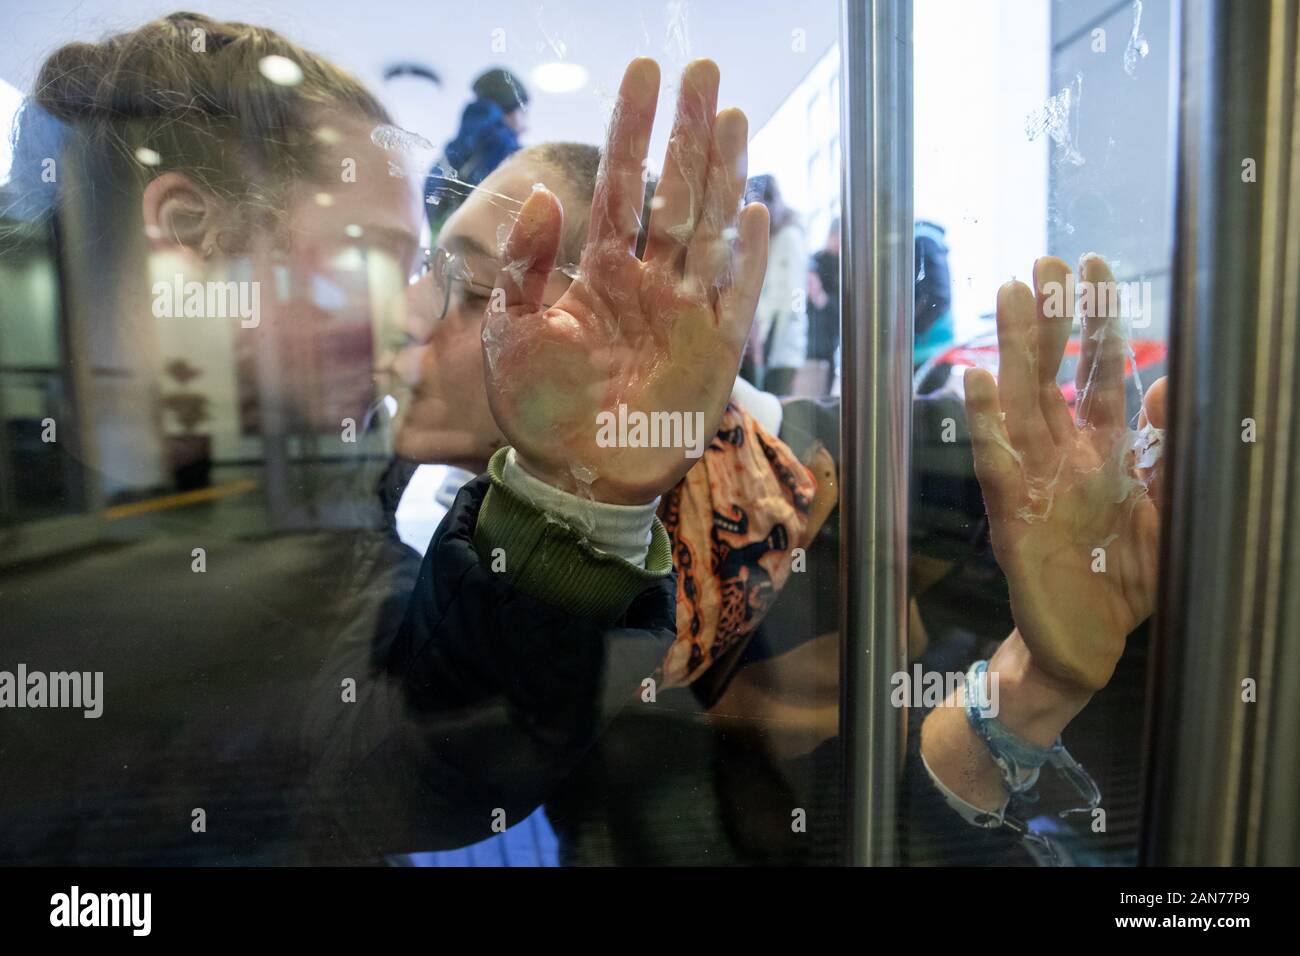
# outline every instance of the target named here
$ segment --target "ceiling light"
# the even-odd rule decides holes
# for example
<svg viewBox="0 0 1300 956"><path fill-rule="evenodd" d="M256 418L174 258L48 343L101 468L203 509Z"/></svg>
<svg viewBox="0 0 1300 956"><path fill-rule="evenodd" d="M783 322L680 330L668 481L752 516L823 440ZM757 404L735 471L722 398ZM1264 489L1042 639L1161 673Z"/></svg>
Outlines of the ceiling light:
<svg viewBox="0 0 1300 956"><path fill-rule="evenodd" d="M547 62L535 67L531 74L532 83L542 91L555 94L570 93L583 87L588 82L588 71L579 64L567 62Z"/></svg>

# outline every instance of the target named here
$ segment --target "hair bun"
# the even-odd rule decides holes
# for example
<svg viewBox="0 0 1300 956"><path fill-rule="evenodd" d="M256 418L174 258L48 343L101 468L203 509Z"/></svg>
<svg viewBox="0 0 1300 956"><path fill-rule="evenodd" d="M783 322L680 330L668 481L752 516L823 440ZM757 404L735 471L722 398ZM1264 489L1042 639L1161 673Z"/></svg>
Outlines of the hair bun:
<svg viewBox="0 0 1300 956"><path fill-rule="evenodd" d="M74 42L61 47L48 57L42 66L35 85L34 101L56 118L67 121L81 117L95 110L98 88L110 55L101 44Z"/></svg>

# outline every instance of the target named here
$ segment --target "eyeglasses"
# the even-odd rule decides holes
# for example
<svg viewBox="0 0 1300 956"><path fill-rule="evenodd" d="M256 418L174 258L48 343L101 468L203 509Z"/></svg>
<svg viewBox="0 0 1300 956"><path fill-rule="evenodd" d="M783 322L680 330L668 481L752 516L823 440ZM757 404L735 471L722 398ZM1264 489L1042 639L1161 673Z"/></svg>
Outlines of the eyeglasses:
<svg viewBox="0 0 1300 956"><path fill-rule="evenodd" d="M441 248L422 250L419 263L410 278L411 285L432 273L434 314L432 318L439 323L445 316L449 308L451 288L449 277L452 257Z"/></svg>
<svg viewBox="0 0 1300 956"><path fill-rule="evenodd" d="M491 296L494 290L493 285L474 281L474 274L465 261L441 248L422 250L420 261L409 281L415 283L430 274L432 278L432 295L434 324L442 321L449 312L453 283L459 282L485 298ZM552 272L562 274L571 280L575 276L564 267L556 267ZM552 303L546 300L542 305L549 308Z"/></svg>
<svg viewBox="0 0 1300 956"><path fill-rule="evenodd" d="M440 248L422 251L420 263L409 281L413 283L431 274L433 287L433 317L435 322L442 322L449 310L453 283L458 282L486 296L491 294L493 286L474 282L474 275L464 260Z"/></svg>

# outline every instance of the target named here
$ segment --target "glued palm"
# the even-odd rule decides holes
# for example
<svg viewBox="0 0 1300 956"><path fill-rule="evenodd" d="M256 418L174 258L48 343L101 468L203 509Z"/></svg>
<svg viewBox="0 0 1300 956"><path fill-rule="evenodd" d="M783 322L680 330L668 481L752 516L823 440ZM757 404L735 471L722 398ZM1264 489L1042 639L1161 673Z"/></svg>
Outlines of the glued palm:
<svg viewBox="0 0 1300 956"><path fill-rule="evenodd" d="M686 447L635 447L620 433L613 444L601 423L673 419L706 444L718 427L749 331L766 264L767 213L759 204L739 210L746 179L747 121L738 109L715 114L719 73L711 61L694 61L685 71L662 179L656 190L643 259L636 256L644 189L644 168L659 89L659 69L652 59L637 59L627 68L613 114L592 205L589 234L576 277L561 299L547 309L541 299L561 242L562 212L557 197L539 186L527 199L505 245L505 265L495 284L505 294L486 317L483 340L489 400L496 422L527 470L560 488L616 503L644 503L673 487L697 460Z"/></svg>
<svg viewBox="0 0 1300 956"><path fill-rule="evenodd" d="M1048 314L1054 291L1067 287L1068 267L1058 259L1042 258L1034 265L1035 292L1015 281L998 292L999 375L996 380L985 370L969 370L964 381L977 475L986 501L995 556L1007 578L1016 627L1040 669L1083 690L1095 690L1107 684L1132 630L1152 613L1155 599L1159 518L1155 500L1139 480L1125 417L1125 364L1127 349L1119 318L1096 309L1084 317L1078 378L1079 392L1077 424L1055 380L1073 322L1072 307L1059 317ZM1095 256L1084 258L1081 287L1114 281L1104 262ZM1164 422L1163 381L1151 388L1144 411L1158 427ZM1106 304L1109 298L1092 294L1083 301Z"/></svg>

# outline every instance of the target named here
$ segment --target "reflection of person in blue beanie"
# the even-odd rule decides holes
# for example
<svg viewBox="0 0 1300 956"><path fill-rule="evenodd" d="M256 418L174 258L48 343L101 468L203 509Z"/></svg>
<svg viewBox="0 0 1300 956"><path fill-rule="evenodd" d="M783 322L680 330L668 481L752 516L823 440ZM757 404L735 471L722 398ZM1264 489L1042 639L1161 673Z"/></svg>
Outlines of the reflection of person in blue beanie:
<svg viewBox="0 0 1300 956"><path fill-rule="evenodd" d="M919 366L952 344L955 338L954 318L952 311L952 291L944 229L931 221L917 220L914 229L915 255L914 366Z"/></svg>
<svg viewBox="0 0 1300 956"><path fill-rule="evenodd" d="M479 76L471 86L476 98L464 110L457 135L446 145L445 156L447 164L456 170L457 178L470 185L477 185L511 154L520 148L519 134L523 132L528 94L519 79L505 69L492 69Z"/></svg>
<svg viewBox="0 0 1300 956"><path fill-rule="evenodd" d="M441 162L431 171L426 181L425 193L433 208L429 209L431 223L438 222L452 211L472 188L480 183L507 158L521 147L518 136L525 131L526 111L529 96L521 81L513 73L501 68L494 68L479 75L471 86L475 98L463 111L457 135L446 145Z"/></svg>

